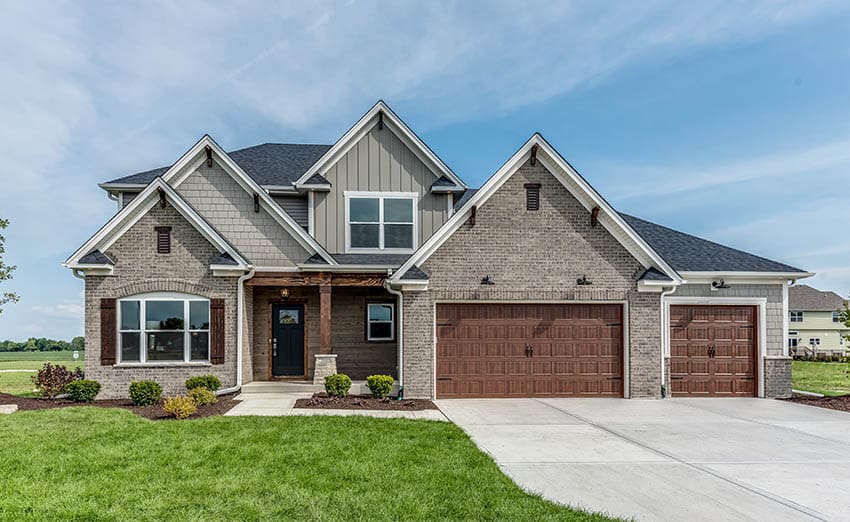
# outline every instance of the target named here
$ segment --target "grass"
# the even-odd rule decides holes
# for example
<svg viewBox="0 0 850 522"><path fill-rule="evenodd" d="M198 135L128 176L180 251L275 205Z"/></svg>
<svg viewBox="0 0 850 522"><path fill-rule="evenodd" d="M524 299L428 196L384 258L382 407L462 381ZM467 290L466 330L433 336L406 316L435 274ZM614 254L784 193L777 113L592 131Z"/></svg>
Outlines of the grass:
<svg viewBox="0 0 850 522"><path fill-rule="evenodd" d="M80 358L75 362L72 356L73 351L60 351L58 352L0 352L0 370L38 370L47 362L64 365L70 368L78 366L84 366L83 353L80 353ZM28 373L20 372L9 373L0 371L0 393L5 393L22 396L32 396L32 387L31 377L35 372Z"/></svg>
<svg viewBox="0 0 850 522"><path fill-rule="evenodd" d="M799 361L794 360L792 364L792 385L794 389L818 393L829 396L834 396L850 394L850 363Z"/></svg>
<svg viewBox="0 0 850 522"><path fill-rule="evenodd" d="M0 417L0 431L9 443L0 445L0 492L0 517L9 520L79 519L84 520L269 520L289 519L326 520L609 520L603 517L568 509L523 492L502 473L490 458L478 450L462 431L450 423L356 417L213 417L191 421L148 421L123 410L83 407L25 412Z"/></svg>

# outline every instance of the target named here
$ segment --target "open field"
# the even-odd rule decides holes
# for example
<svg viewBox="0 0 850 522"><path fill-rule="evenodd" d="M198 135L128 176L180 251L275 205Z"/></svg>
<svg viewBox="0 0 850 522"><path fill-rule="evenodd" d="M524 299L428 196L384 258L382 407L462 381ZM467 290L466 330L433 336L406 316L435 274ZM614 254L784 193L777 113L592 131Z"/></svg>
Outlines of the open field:
<svg viewBox="0 0 850 522"><path fill-rule="evenodd" d="M450 423L355 417L212 417L196 420L150 422L124 410L82 407L17 413L0 417L0 432L15 444L0 445L0 490L14 493L0 496L0 513L9 520L93 519L106 520L282 520L608 520L562 507L523 492L457 427Z"/></svg>
<svg viewBox="0 0 850 522"><path fill-rule="evenodd" d="M823 394L829 396L833 396L850 394L850 363L835 363L803 361L792 361L792 387L795 389Z"/></svg>
<svg viewBox="0 0 850 522"><path fill-rule="evenodd" d="M32 387L31 377L36 372L6 372L2 370L38 370L47 362L64 365L70 368L77 366L84 366L84 354L80 352L80 358L75 362L72 356L73 351L60 351L58 352L0 352L0 393L6 393L24 396L32 396Z"/></svg>

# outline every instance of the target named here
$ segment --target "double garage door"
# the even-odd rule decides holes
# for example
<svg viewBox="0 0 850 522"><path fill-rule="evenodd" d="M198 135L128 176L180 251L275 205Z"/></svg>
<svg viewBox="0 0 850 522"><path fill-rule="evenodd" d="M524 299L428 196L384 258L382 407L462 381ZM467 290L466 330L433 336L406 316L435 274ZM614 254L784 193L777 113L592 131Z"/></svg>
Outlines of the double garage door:
<svg viewBox="0 0 850 522"><path fill-rule="evenodd" d="M623 397L624 346L623 307L618 304L483 304L438 304L436 310L437 398L512 397ZM670 367L672 396L755 396L757 392L756 345L756 306L670 306Z"/></svg>
<svg viewBox="0 0 850 522"><path fill-rule="evenodd" d="M436 309L437 351L437 398L479 397L573 397L590 396L623 397L623 308L617 304L438 304Z"/></svg>

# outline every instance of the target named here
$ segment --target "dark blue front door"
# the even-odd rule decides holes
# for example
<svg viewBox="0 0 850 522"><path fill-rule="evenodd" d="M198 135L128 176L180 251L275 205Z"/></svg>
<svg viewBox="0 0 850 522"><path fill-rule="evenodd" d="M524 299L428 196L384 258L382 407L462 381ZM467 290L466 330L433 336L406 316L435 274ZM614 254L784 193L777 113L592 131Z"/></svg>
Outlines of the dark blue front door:
<svg viewBox="0 0 850 522"><path fill-rule="evenodd" d="M288 377L301 376L305 375L304 328L304 304L279 304L273 306L272 315L272 376Z"/></svg>

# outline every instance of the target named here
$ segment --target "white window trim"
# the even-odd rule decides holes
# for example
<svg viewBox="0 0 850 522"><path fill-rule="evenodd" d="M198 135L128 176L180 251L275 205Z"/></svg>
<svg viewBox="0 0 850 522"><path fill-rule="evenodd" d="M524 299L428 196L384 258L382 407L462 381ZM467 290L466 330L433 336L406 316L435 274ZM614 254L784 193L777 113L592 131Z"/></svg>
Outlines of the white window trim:
<svg viewBox="0 0 850 522"><path fill-rule="evenodd" d="M396 319L395 303L389 302L380 302L374 301L372 302L367 302L366 311L367 314L366 319L366 329L367 341L395 341ZM391 311L391 321L371 321L370 310L372 305L381 306L389 306ZM391 326L389 337L372 337L370 325L373 323L385 323L389 322Z"/></svg>
<svg viewBox="0 0 850 522"><path fill-rule="evenodd" d="M147 293L118 299L117 308L117 336L116 365L126 366L137 365L210 365L210 328L204 329L190 329L190 303L194 301L207 303L209 309L210 299L190 294L172 293ZM149 301L182 301L184 316L184 349L183 359L175 361L147 361L147 332L177 332L181 330L148 330L144 327L146 323L146 308L145 303ZM122 330L121 302L139 301L139 330ZM123 350L121 333L139 333L139 361L125 361L121 359ZM207 333L207 357L203 360L191 360L191 333ZM208 310L208 316L212 312Z"/></svg>
<svg viewBox="0 0 850 522"><path fill-rule="evenodd" d="M803 311L797 311L793 310L789 312L789 321L793 323L800 323L804 321L805 315ZM795 320L794 318L794 314L799 314L799 319Z"/></svg>
<svg viewBox="0 0 850 522"><path fill-rule="evenodd" d="M345 253L413 253L417 248L418 226L418 212L419 194L411 192L344 191L345 213L344 218L345 240ZM384 245L384 199L412 199L412 248L405 249L393 248L359 248L351 246L350 219L350 202L351 198L379 198L379 245Z"/></svg>

